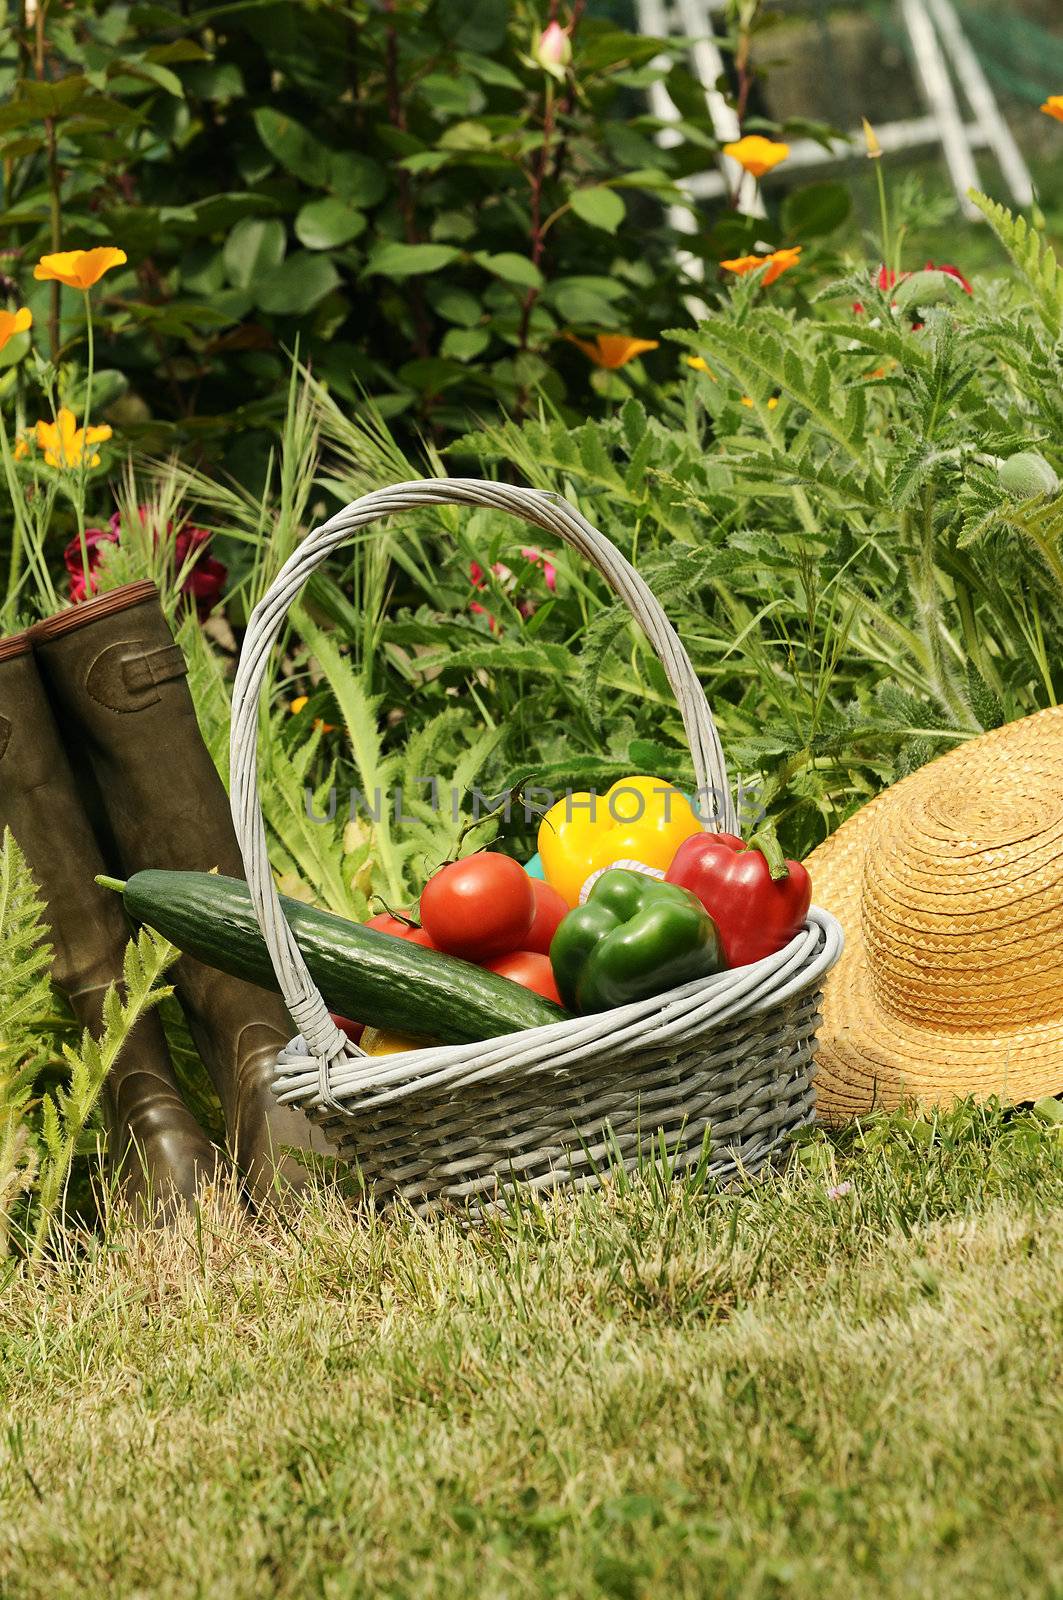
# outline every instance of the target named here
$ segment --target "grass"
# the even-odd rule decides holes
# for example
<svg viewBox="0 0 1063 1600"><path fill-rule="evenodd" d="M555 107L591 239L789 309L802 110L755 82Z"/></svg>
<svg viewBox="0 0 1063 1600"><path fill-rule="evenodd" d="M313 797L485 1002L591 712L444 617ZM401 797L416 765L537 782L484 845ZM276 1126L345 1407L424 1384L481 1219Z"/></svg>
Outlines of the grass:
<svg viewBox="0 0 1063 1600"><path fill-rule="evenodd" d="M13 1265L0 1299L0 1593L8 1600L94 1596L614 1596L1060 1596L1063 1585L1058 1539L1063 1135L1034 1116L966 1107L938 1122L883 1119L840 1141L820 1134L800 1149L789 1173L722 1196L644 1178L472 1229L352 1210L324 1180L297 1217L247 1224L224 1202L174 1236L138 1235L117 1220L93 1241L68 1236L44 1273Z"/></svg>

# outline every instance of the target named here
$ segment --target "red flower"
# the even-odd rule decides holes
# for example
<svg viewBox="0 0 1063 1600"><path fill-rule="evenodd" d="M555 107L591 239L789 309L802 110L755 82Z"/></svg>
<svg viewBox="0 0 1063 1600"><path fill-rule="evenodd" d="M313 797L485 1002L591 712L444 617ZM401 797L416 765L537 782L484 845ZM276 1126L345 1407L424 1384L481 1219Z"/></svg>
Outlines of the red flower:
<svg viewBox="0 0 1063 1600"><path fill-rule="evenodd" d="M967 294L973 295L973 289L971 284L954 264L942 263L936 264L928 260L925 264L925 270L936 270L947 274L958 280Z"/></svg>
<svg viewBox="0 0 1063 1600"><path fill-rule="evenodd" d="M208 530L186 524L175 532L171 521L167 526L167 532L172 538L175 573L186 572L180 589L195 605L199 621L205 621L219 600L227 575L227 566L206 552L212 535ZM107 529L92 528L85 531L83 552L81 539L75 535L64 551L64 562L70 577L70 596L73 603L81 603L97 591L93 576L100 562L103 545L120 543L121 517L117 512L111 516ZM138 508L142 524L147 518L147 508L142 506Z"/></svg>
<svg viewBox="0 0 1063 1600"><path fill-rule="evenodd" d="M112 517L112 526L107 529L92 528L85 530L84 541L85 550L83 555L81 538L75 536L64 550L64 561L70 577L70 598L75 603L80 603L94 593L96 588L92 576L100 561L102 544L118 543L118 533ZM88 570L88 578L86 583L86 561Z"/></svg>
<svg viewBox="0 0 1063 1600"><path fill-rule="evenodd" d="M883 263L879 268L875 278L876 284L880 291L886 292L894 287L898 280L898 274ZM852 309L855 314L863 314L865 308L862 302L853 302Z"/></svg>
<svg viewBox="0 0 1063 1600"><path fill-rule="evenodd" d="M549 555L534 547L522 547L520 553L524 559L541 569L547 589L552 592L556 591L556 569ZM511 592L515 586L516 581L511 570L502 563L494 563L491 572L501 580L506 592ZM473 586L478 590L487 586L487 574L479 562L472 560L469 566L469 573ZM469 610L475 614L486 616L491 632L499 631L497 619L476 600L469 603ZM522 597L517 603L517 608L521 616L527 620L536 610L536 602Z"/></svg>
<svg viewBox="0 0 1063 1600"><path fill-rule="evenodd" d="M898 282L902 282L911 277L911 273L906 272L899 275L883 263L878 270L875 280L880 291L886 292L894 288ZM931 261L927 261L923 270L940 272L950 275L958 281L967 294L973 295L973 287L955 265L944 263L936 264ZM855 314L862 314L865 308L862 302L853 302L852 309ZM923 324L914 322L913 329L917 331Z"/></svg>

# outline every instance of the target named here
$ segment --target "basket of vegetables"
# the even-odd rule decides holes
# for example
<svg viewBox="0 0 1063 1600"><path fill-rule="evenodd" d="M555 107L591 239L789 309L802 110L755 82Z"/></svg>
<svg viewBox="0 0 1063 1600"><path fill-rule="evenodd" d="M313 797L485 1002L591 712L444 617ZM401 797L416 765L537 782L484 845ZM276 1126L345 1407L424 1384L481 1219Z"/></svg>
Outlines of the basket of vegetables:
<svg viewBox="0 0 1063 1600"><path fill-rule="evenodd" d="M636 569L561 496L499 483L456 479L405 483L366 495L314 530L288 560L250 618L236 676L231 739L231 803L247 884L201 874L138 874L126 888L126 907L193 954L280 990L299 1032L276 1061L274 1093L308 1112L378 1197L402 1196L422 1212L453 1203L476 1212L503 1202L507 1188L596 1185L617 1161L628 1167L663 1151L673 1172L704 1164L719 1180L761 1168L814 1112L812 1074L820 985L842 948L835 919L811 904L807 873L742 843L712 714L683 646ZM683 718L699 794L716 796L716 816L706 824L686 796L654 779L631 778L602 797L565 795L541 820L537 863L530 871L503 854L480 853L445 866L427 882L416 911L359 925L279 896L269 862L256 780L258 719L267 663L288 609L312 573L342 541L374 522L429 504L487 507L511 513L576 549L627 604L661 660Z"/></svg>

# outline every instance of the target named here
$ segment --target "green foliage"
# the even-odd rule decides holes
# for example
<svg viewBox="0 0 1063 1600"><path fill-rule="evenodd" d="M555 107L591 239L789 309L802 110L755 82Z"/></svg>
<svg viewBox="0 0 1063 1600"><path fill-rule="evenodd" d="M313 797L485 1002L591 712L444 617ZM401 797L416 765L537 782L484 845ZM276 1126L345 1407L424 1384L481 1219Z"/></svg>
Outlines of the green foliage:
<svg viewBox="0 0 1063 1600"><path fill-rule="evenodd" d="M41 1088L42 1074L53 1062L58 1029L48 976L53 956L40 921L44 909L23 854L9 829L0 841L0 1257L14 1237L38 1257L42 1253L62 1206L73 1160L79 1151L108 1074L136 1021L170 991L158 988L159 980L178 952L149 930L130 941L126 950L121 993L112 985L103 1002L104 1029L96 1040L86 1031L77 1047L62 1044L62 1075L51 1088Z"/></svg>
<svg viewBox="0 0 1063 1600"><path fill-rule="evenodd" d="M159 987L160 978L180 953L152 930L143 930L126 946L121 990L111 984L103 1002L103 1028L97 1040L85 1029L79 1047L63 1046L68 1079L43 1097L41 1107L39 1167L31 1231L33 1254L42 1254L60 1212L73 1159L103 1090L106 1079L136 1022L171 991Z"/></svg>
<svg viewBox="0 0 1063 1600"><path fill-rule="evenodd" d="M9 830L5 830L0 846L0 1257L6 1253L13 1212L25 1190L32 1186L37 1170L37 1154L30 1116L36 1078L50 1055L46 1020L51 1009L50 969L52 953L43 934L40 919L43 907L23 855Z"/></svg>
<svg viewBox="0 0 1063 1600"><path fill-rule="evenodd" d="M32 280L31 266L41 252L108 242L126 248L130 265L109 279L99 366L110 374L109 416L151 447L175 441L222 454L229 469L260 484L271 429L282 416L286 354L294 345L346 407L372 394L389 417L408 415L411 432L443 437L493 403L521 413L540 395L582 414L601 409L601 377L561 335L611 330L649 336L684 318L685 280L666 208L685 201L676 183L711 159L716 140L701 90L682 63L681 46L629 33L577 6L559 17L571 30L573 61L559 80L539 67L532 48L545 19L529 1L483 0L470 12L448 0L375 6L341 0L287 7L261 0L235 5L114 7L93 0L73 8L44 7L33 26L21 27L16 7L0 31L0 152L4 157L1 220L17 251L11 277L35 312L38 343L64 368L82 338L82 297ZM821 237L845 220L849 196L836 182L790 194L781 221L758 223L760 238ZM743 244L745 222L697 214L682 249L711 263ZM661 123L646 111L645 91L663 81L683 114L666 149L654 142Z"/></svg>

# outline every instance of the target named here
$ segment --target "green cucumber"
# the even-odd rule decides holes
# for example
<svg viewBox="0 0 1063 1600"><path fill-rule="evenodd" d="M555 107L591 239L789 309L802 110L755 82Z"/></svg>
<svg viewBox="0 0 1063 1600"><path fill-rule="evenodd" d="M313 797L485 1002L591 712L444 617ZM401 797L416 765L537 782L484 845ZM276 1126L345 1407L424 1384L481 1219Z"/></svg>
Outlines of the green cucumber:
<svg viewBox="0 0 1063 1600"><path fill-rule="evenodd" d="M563 1020L567 1014L559 1006L510 980L454 958L282 896L285 916L314 979L331 1011L377 1027L427 1035L448 1043L473 1042ZM187 954L226 973L275 991L279 988L245 882L209 873L148 870L137 873L122 885L104 880L122 889L125 908L134 921L147 924Z"/></svg>

